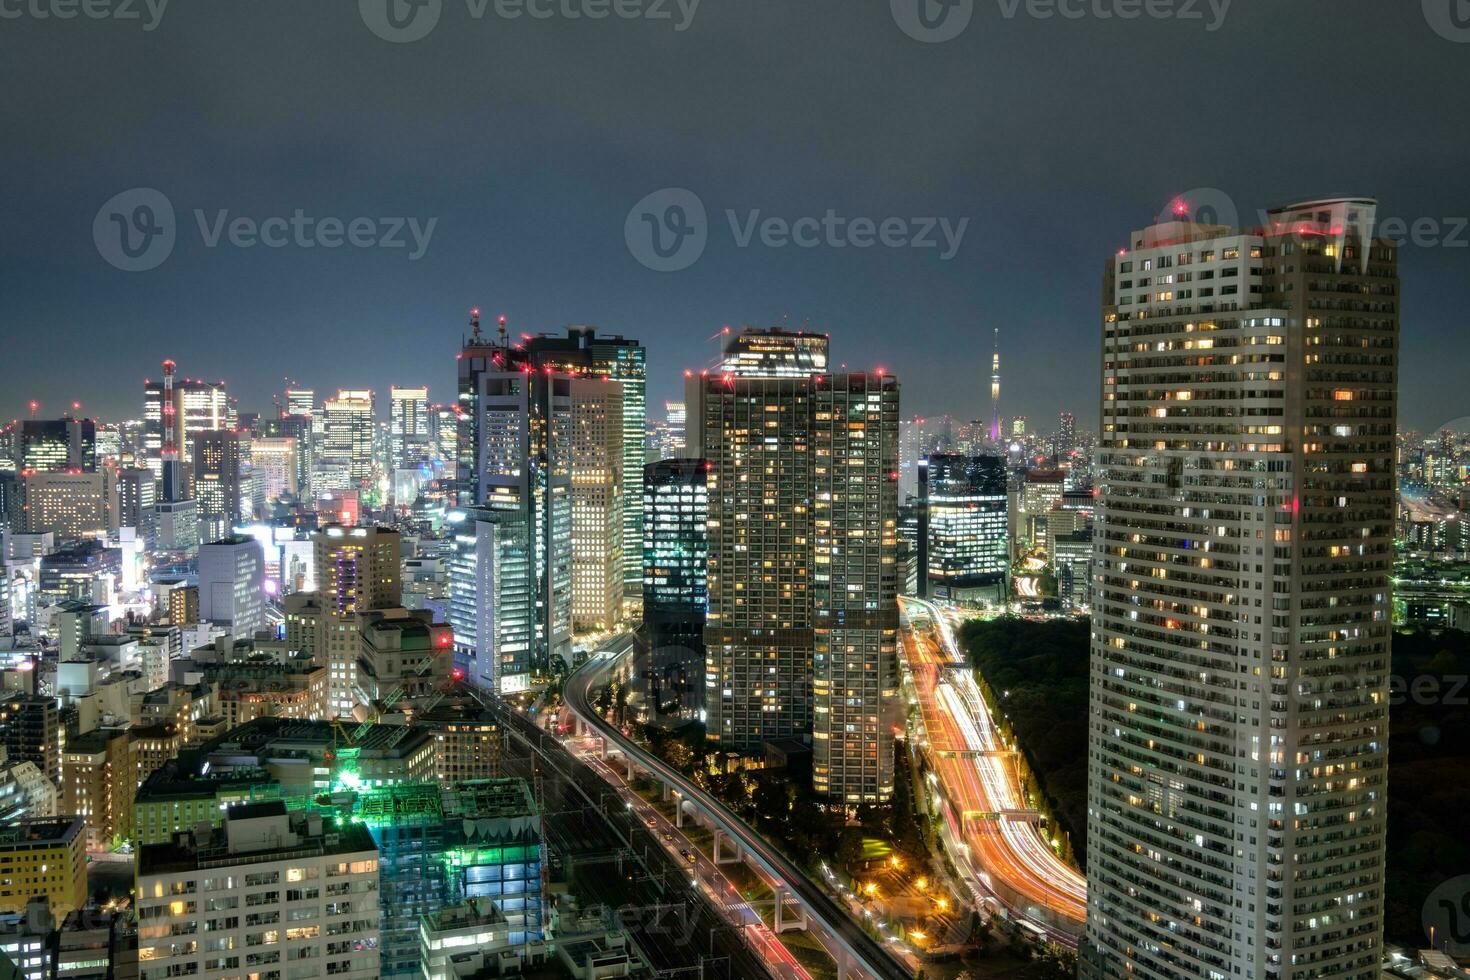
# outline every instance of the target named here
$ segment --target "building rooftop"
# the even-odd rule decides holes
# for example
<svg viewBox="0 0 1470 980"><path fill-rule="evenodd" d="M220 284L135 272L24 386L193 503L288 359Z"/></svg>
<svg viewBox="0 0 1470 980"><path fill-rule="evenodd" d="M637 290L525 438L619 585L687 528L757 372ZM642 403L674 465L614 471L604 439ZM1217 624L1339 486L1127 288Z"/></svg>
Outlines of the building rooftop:
<svg viewBox="0 0 1470 980"><path fill-rule="evenodd" d="M331 722L294 720L263 716L235 728L202 746L204 754L216 751L240 752L279 751L326 749L342 743L341 734ZM381 752L401 756L411 754L432 738L432 733L419 726L410 726L410 733L401 737L401 725L375 724L367 727L351 746L359 750L359 754Z"/></svg>
<svg viewBox="0 0 1470 980"><path fill-rule="evenodd" d="M281 804L275 803L273 809L256 812L254 807L269 807L273 804L250 804L229 809L225 827L202 834L188 832L177 834L167 843L143 845L137 853L137 876L188 873L208 868L255 864L302 857L318 857L337 854L378 853L369 829L362 825L327 826L319 820L314 821L306 814L288 815ZM259 849L231 848L231 825L271 819L290 823L293 834L284 838L282 846Z"/></svg>
<svg viewBox="0 0 1470 980"><path fill-rule="evenodd" d="M529 818L539 816L539 811L526 781L518 778L489 779L458 781L445 786L443 792L443 806L446 816L480 819L506 819L522 817Z"/></svg>
<svg viewBox="0 0 1470 980"><path fill-rule="evenodd" d="M68 843L77 838L82 832L84 824L81 817L62 817L22 821L0 827L0 850L20 850L36 848L49 848Z"/></svg>
<svg viewBox="0 0 1470 980"><path fill-rule="evenodd" d="M471 898L463 904L424 914L421 918L427 930L433 932L446 932L454 930L500 924L508 921L492 901L479 902Z"/></svg>
<svg viewBox="0 0 1470 980"><path fill-rule="evenodd" d="M77 735L71 736L66 740L65 755L82 754L95 754L105 752L111 742L119 736L127 734L127 729L117 728L99 728Z"/></svg>
<svg viewBox="0 0 1470 980"><path fill-rule="evenodd" d="M237 804L230 806L226 810L227 819L233 820L250 819L273 816L286 816L285 804L280 801L265 801Z"/></svg>

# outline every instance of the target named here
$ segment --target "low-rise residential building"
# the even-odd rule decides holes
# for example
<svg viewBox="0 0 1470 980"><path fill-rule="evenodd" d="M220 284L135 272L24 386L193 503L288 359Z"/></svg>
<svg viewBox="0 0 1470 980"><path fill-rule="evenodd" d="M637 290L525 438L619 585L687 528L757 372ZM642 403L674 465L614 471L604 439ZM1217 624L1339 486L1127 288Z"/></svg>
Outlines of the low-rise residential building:
<svg viewBox="0 0 1470 980"><path fill-rule="evenodd" d="M378 851L366 827L327 825L318 814L288 814L283 803L273 802L229 807L221 827L201 834L180 834L168 843L143 846L138 855L138 903L140 980L189 976L208 980L249 975L329 976L343 980L375 980L379 975Z"/></svg>

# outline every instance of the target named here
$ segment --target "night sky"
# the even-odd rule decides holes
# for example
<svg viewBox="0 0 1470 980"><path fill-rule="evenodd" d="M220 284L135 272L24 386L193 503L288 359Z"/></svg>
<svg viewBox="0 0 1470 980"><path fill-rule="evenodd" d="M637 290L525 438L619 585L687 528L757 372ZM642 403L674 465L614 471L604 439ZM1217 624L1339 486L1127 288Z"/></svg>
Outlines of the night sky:
<svg viewBox="0 0 1470 980"><path fill-rule="evenodd" d="M991 329L1001 328L1005 411L1051 428L1059 408L1095 424L1102 263L1179 193L1210 187L1232 198L1242 216L1305 197L1375 195L1385 216L1440 219L1443 244L1403 248L1402 423L1423 428L1470 414L1470 229L1470 40L1449 21L1451 0L1238 0L1215 31L1210 3L1198 0L1199 20L1099 18L1087 0L1082 19L1036 18L1005 0L976 0L968 28L944 43L923 43L904 33L888 0L703 0L689 24L675 0L663 6L670 19L512 19L472 16L466 0L444 0L438 25L422 40L393 44L372 33L354 0L173 0L151 32L145 0L127 0L141 20L35 17L78 0L0 0L0 416L15 416L35 397L52 416L74 399L107 420L140 415L142 381L170 356L185 375L225 379L245 411L266 411L285 374L321 391L354 387L427 384L436 400L452 397L453 363L469 306L507 315L517 334L585 323L641 339L650 350L650 416L681 393L681 370L709 363L721 325L786 323L832 332L835 359L900 374L906 413L986 414ZM764 216L969 219L960 251L946 262L938 249L738 246L725 211ZM438 219L426 252L413 262L408 248L207 247L194 210L217 217L373 218ZM639 262L624 240L630 208L661 188L688 188L708 208L708 249L689 269L656 273ZM151 272L121 272L99 254L93 220L112 196L138 186L163 192L177 213L174 251Z"/></svg>

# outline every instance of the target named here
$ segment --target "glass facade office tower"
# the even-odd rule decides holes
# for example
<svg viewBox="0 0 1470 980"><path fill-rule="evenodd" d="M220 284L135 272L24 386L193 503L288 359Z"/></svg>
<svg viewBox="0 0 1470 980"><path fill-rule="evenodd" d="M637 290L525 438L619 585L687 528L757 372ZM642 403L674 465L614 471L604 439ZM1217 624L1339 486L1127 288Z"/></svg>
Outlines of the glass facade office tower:
<svg viewBox="0 0 1470 980"><path fill-rule="evenodd" d="M535 669L548 669L553 658L571 666L572 501L570 452L571 438L571 377L545 369L535 370L522 349L510 346L502 331L499 344L483 338L476 318L473 333L458 358L460 425L458 479L460 505L519 511L531 533L536 583L536 638L530 661Z"/></svg>
<svg viewBox="0 0 1470 980"><path fill-rule="evenodd" d="M629 594L636 594L642 579L641 563L631 543L642 540L642 484L647 423L646 398L646 351L640 342L617 335L598 335L594 326L570 326L565 337L547 334L523 338L524 354L534 371L543 373L548 369L555 373L579 377L601 378L619 383L622 393L622 413L623 539L625 550L622 566L625 589Z"/></svg>
<svg viewBox="0 0 1470 980"><path fill-rule="evenodd" d="M397 470L417 470L429 463L433 454L433 434L431 424L427 387L395 387L390 388L390 449L393 468Z"/></svg>
<svg viewBox="0 0 1470 980"><path fill-rule="evenodd" d="M327 399L324 404L324 437L321 443L319 457L324 466L346 470L353 485L362 486L373 478L375 425L376 427L374 393L367 390L340 390L334 398Z"/></svg>
<svg viewBox="0 0 1470 980"><path fill-rule="evenodd" d="M650 652L649 697L660 713L694 716L704 708L704 631L707 603L707 536L708 502L705 460L693 459L669 459L647 464L644 477L643 602L644 635Z"/></svg>
<svg viewBox="0 0 1470 980"><path fill-rule="evenodd" d="M97 468L97 440L95 423L88 419L63 418L55 420L22 419L16 434L16 464L18 470L42 472L68 470L91 472Z"/></svg>
<svg viewBox="0 0 1470 980"><path fill-rule="evenodd" d="M522 508L465 507L450 511L446 518L454 544L449 567L449 621L454 631L456 664L474 684L506 693L528 689L538 620L535 567L530 528Z"/></svg>
<svg viewBox="0 0 1470 980"><path fill-rule="evenodd" d="M242 516L241 476L242 440L239 432L224 430L196 432L191 437L193 463L192 486L203 536L207 540L227 536Z"/></svg>
<svg viewBox="0 0 1470 980"><path fill-rule="evenodd" d="M999 456L965 456L937 454L920 461L918 472L921 547L930 593L939 599L964 600L981 591L994 592L997 584L1004 581L1009 563L1009 533L1006 459Z"/></svg>
<svg viewBox="0 0 1470 980"><path fill-rule="evenodd" d="M1094 977L1247 980L1378 977L1382 952L1393 539L1399 294L1395 247L1372 238L1373 200L1314 201L1270 212L1264 228L1240 229L1170 220L1135 233L1128 250L1108 260L1105 276L1099 481L1093 560L1088 856L1089 922L1082 969Z"/></svg>

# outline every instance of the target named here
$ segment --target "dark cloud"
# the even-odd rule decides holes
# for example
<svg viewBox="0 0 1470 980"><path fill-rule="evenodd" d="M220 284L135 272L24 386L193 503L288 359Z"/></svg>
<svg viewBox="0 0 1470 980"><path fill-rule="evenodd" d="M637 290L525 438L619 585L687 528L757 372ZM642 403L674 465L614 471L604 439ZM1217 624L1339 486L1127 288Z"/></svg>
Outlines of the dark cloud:
<svg viewBox="0 0 1470 980"><path fill-rule="evenodd" d="M1366 192L1403 217L1470 215L1463 173L1470 150L1470 46L1437 36L1416 3L1375 0L1235 0L1221 29L1175 20L1008 17L1000 0L977 0L969 29L947 44L921 44L898 30L886 0L703 0L686 32L663 20L472 20L464 0L446 0L438 27L418 43L389 44L368 31L351 0L172 1L155 31L123 21L0 19L0 334L0 412L15 415L32 396L57 406L76 397L107 417L138 413L140 381L167 355L192 374L226 378L246 409L263 407L285 373L319 387L422 383L447 396L465 308L479 303L531 331L582 321L643 338L651 349L652 401L678 396L678 374L714 354L708 337L724 323L792 321L831 330L840 359L899 372L910 410L979 412L986 399L990 328L1002 327L1006 411L1043 417L1065 408L1094 419L1100 263L1183 188L1220 187L1248 214L1298 196ZM1404 249L1404 421L1425 427L1464 414L1470 362L1462 353L1470 248ZM970 218L963 250L949 263L926 250L737 247L724 223L726 209L791 219L824 215ZM212 215L439 218L428 254L416 263L397 250L204 247L193 210ZM633 203L661 187L689 187L705 202L713 222L708 250L693 268L665 275L647 271L624 248L623 223ZM140 186L162 189L179 213L179 244L158 270L124 275L101 260L90 237L97 208L117 191Z"/></svg>

